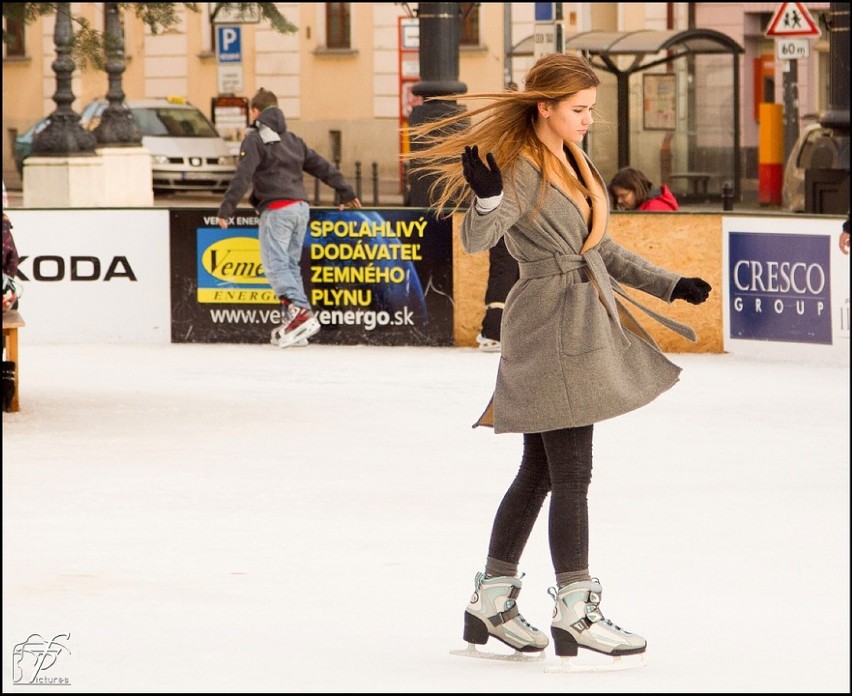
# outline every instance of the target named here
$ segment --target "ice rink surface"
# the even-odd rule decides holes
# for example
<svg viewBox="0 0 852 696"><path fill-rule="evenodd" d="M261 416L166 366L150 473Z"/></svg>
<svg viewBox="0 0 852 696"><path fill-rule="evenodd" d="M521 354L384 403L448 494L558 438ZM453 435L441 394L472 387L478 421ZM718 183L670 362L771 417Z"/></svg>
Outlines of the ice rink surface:
<svg viewBox="0 0 852 696"><path fill-rule="evenodd" d="M313 346L283 350L257 345L25 345L21 354L21 412L3 415L3 692L46 692L584 692L850 692L849 366L749 359L729 355L672 355L684 369L680 383L645 409L596 425L594 478L590 489L591 573L602 580L604 616L648 640L647 667L615 673L550 674L544 668L559 664L550 647L544 662L520 664L455 657L449 651L462 648L462 615L485 557L493 514L519 463L522 438L470 427L490 396L499 357L471 349ZM527 619L549 633L552 575L543 512L521 563L526 576L518 605ZM30 671L37 641L55 639L52 663L38 674L60 686L14 684L32 673L13 669L17 650Z"/></svg>

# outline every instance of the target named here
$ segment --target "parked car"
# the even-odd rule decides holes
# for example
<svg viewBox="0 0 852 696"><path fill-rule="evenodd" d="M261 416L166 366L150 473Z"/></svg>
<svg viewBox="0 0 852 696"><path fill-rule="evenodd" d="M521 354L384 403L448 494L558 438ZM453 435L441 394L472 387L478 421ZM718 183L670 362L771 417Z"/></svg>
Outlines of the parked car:
<svg viewBox="0 0 852 696"><path fill-rule="evenodd" d="M32 143L34 136L44 130L50 122L50 117L45 117L34 124L26 131L16 137L13 151L14 160L17 171L19 175L23 176L23 161L30 156L32 149Z"/></svg>
<svg viewBox="0 0 852 696"><path fill-rule="evenodd" d="M805 212L806 193L805 188L805 171L811 169L841 169L841 151L845 147L848 156L849 141L847 136L836 135L832 128L821 126L817 121L805 125L792 149L785 166L782 194L782 205L785 210L791 212Z"/></svg>
<svg viewBox="0 0 852 696"><path fill-rule="evenodd" d="M141 132L143 146L151 152L153 188L155 192L176 191L201 191L223 193L235 174L237 159L228 144L218 133L213 125L200 110L181 98L171 97L162 99L128 100L126 104ZM15 140L15 165L21 173L23 161L31 152L33 136L50 123L47 116ZM108 100L101 99L88 104L81 113L80 125L88 130L94 130L99 125L101 116L108 105Z"/></svg>

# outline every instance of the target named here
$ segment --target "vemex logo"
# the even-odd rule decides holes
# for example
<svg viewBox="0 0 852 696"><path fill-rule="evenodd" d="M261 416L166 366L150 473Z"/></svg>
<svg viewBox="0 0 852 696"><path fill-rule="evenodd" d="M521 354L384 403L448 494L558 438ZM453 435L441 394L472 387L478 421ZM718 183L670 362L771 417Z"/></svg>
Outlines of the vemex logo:
<svg viewBox="0 0 852 696"><path fill-rule="evenodd" d="M244 285L267 285L260 257L259 241L255 238L245 237L228 237L215 242L202 251L201 258L201 263L204 269L215 279L229 283Z"/></svg>
<svg viewBox="0 0 852 696"><path fill-rule="evenodd" d="M278 304L278 298L266 279L262 265L257 231L244 229L237 231L230 229L223 230L217 227L204 227L197 230L197 301L202 304Z"/></svg>

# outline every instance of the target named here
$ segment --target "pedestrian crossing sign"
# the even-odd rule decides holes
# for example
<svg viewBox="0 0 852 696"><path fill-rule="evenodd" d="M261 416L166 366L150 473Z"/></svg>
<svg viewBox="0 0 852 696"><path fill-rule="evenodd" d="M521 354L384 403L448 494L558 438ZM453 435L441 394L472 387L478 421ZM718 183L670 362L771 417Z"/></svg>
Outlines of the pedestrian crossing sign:
<svg viewBox="0 0 852 696"><path fill-rule="evenodd" d="M765 35L769 37L782 38L818 38L821 34L821 30L803 2L787 2L779 5L770 21Z"/></svg>

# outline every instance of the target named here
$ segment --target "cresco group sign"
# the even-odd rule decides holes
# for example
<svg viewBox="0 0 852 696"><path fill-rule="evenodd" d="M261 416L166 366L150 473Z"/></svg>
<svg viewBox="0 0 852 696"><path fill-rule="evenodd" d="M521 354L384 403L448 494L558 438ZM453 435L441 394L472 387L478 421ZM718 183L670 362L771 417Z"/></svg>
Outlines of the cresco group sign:
<svg viewBox="0 0 852 696"><path fill-rule="evenodd" d="M849 257L841 253L838 243L842 222L829 218L812 219L771 217L727 217L723 219L724 249L726 351L757 356L771 354L772 345L776 347L778 356L793 359L835 355L848 357L849 341Z"/></svg>

